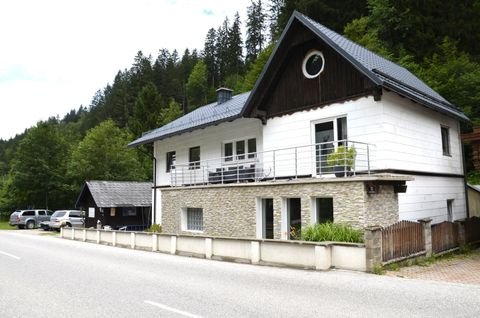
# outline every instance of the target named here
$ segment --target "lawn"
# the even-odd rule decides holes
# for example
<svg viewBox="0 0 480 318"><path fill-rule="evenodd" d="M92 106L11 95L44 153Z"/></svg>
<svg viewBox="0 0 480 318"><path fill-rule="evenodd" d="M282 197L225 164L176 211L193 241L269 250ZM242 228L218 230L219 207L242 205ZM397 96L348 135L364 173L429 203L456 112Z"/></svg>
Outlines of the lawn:
<svg viewBox="0 0 480 318"><path fill-rule="evenodd" d="M8 224L8 221L0 221L0 230L13 230L17 228L15 227L13 227Z"/></svg>

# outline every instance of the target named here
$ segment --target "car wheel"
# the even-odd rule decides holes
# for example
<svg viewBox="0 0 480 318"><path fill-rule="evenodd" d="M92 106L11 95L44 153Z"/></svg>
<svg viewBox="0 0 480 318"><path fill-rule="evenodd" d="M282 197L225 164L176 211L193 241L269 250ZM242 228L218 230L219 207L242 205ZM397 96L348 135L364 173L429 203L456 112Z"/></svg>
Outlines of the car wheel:
<svg viewBox="0 0 480 318"><path fill-rule="evenodd" d="M66 223L66 227L72 227L72 224L70 223Z"/></svg>
<svg viewBox="0 0 480 318"><path fill-rule="evenodd" d="M36 224L32 221L28 221L26 225L27 229L34 229L35 225Z"/></svg>

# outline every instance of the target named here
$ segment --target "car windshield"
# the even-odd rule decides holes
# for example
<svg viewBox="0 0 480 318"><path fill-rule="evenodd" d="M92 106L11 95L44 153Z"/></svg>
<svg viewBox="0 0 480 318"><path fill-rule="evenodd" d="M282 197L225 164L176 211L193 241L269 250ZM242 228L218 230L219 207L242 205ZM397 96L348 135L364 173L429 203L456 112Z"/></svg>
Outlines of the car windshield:
<svg viewBox="0 0 480 318"><path fill-rule="evenodd" d="M54 217L63 217L66 213L66 211L57 211L51 216Z"/></svg>

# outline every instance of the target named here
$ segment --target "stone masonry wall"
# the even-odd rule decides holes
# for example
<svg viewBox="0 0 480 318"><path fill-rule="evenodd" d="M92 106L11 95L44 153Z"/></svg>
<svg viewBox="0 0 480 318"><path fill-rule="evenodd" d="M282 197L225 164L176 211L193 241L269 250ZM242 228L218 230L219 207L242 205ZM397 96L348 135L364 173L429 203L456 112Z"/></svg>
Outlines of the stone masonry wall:
<svg viewBox="0 0 480 318"><path fill-rule="evenodd" d="M387 207L386 212L380 215L392 213L387 219L398 219L398 200L386 194L382 197L376 198L366 195L364 181L330 182L318 182L293 181L289 182L277 182L182 188L171 188L162 190L162 228L165 233L182 233L181 226L181 210L187 207L203 208L203 220L204 228L203 235L235 237L256 237L256 206L257 198L273 198L274 216L274 239L281 239L282 208L286 198L301 198L301 208L302 228L311 223L311 206L312 198L319 197L333 197L334 211L334 222L349 224L357 228L362 228L366 225L377 222L380 213L367 213L368 208L377 211L383 207ZM385 200L393 201L388 204Z"/></svg>
<svg viewBox="0 0 480 318"><path fill-rule="evenodd" d="M398 202L398 194L394 193L394 189L393 185L379 185L378 188L377 193L373 194L367 194L365 190L366 216L365 226L385 226L393 224L399 221Z"/></svg>

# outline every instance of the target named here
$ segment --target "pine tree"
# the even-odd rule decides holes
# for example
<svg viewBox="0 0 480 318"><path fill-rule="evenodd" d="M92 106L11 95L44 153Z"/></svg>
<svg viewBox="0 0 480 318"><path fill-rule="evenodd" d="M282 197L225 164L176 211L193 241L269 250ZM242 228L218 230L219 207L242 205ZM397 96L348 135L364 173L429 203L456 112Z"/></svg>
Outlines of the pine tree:
<svg viewBox="0 0 480 318"><path fill-rule="evenodd" d="M227 57L228 45L229 21L227 16L224 21L217 31L217 35L215 47L215 57L217 68L217 73L218 81L217 85L222 86L225 80L226 76Z"/></svg>
<svg viewBox="0 0 480 318"><path fill-rule="evenodd" d="M217 79L216 72L217 74L216 59L216 32L214 28L210 28L206 36L203 53L203 60L207 68L207 72L208 74L207 79L207 83L209 87L217 87Z"/></svg>
<svg viewBox="0 0 480 318"><path fill-rule="evenodd" d="M255 1L256 0L251 0L251 5L247 9L247 36L245 44L246 48L246 64L250 64L255 60L262 49L263 49L266 38L264 32L266 28L266 17L261 0Z"/></svg>
<svg viewBox="0 0 480 318"><path fill-rule="evenodd" d="M279 34L282 30L279 29L278 24L279 19L282 11L285 5L285 0L270 0L270 3L268 11L269 11L268 16L269 23L270 43L274 42L277 38Z"/></svg>
<svg viewBox="0 0 480 318"><path fill-rule="evenodd" d="M226 68L226 77L233 75L239 74L243 74L243 50L240 26L241 24L240 17L237 11L235 17L233 24L229 29L228 36L228 44L226 57L227 59Z"/></svg>

